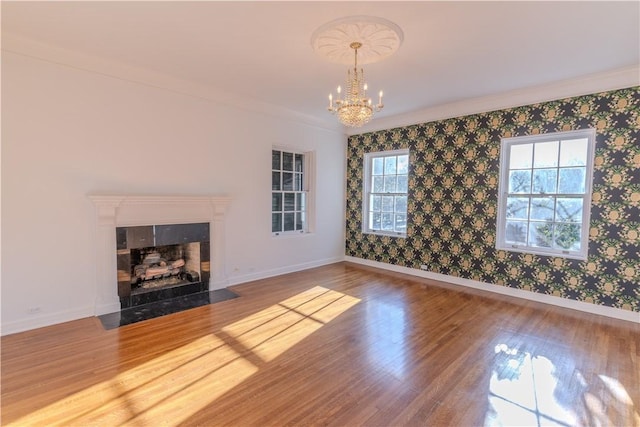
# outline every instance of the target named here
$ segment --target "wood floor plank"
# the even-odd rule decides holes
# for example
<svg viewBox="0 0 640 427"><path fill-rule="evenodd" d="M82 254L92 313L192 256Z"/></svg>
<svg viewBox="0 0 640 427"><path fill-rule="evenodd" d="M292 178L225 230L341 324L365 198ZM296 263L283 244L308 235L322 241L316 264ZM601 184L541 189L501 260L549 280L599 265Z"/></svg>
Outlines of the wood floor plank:
<svg viewBox="0 0 640 427"><path fill-rule="evenodd" d="M95 317L2 337L1 425L106 425L298 426L307 425L349 426L446 425L640 425L640 325L347 263L336 264L234 286L238 298L106 331Z"/></svg>

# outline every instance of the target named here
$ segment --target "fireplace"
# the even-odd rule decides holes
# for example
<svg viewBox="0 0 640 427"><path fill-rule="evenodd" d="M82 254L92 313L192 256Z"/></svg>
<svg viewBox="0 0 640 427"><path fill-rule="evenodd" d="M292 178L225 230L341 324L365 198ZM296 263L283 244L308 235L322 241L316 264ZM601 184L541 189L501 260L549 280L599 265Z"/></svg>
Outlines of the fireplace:
<svg viewBox="0 0 640 427"><path fill-rule="evenodd" d="M187 224L152 225L116 228L118 294L122 309L157 301L208 290L210 272L209 223L192 223Z"/></svg>
<svg viewBox="0 0 640 427"><path fill-rule="evenodd" d="M202 291L211 291L225 288L227 284L225 264L225 245L226 213L232 198L225 196L90 194L89 198L96 207L96 249L95 314L100 315L117 312L126 307Z"/></svg>

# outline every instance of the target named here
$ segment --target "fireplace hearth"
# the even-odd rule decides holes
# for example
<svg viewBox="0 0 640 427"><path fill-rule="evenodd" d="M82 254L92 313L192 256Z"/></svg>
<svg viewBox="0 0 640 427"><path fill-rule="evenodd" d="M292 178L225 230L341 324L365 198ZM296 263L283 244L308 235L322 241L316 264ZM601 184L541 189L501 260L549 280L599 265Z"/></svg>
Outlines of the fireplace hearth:
<svg viewBox="0 0 640 427"><path fill-rule="evenodd" d="M209 290L208 286L210 275L209 223L152 225L116 228L118 293L122 309Z"/></svg>

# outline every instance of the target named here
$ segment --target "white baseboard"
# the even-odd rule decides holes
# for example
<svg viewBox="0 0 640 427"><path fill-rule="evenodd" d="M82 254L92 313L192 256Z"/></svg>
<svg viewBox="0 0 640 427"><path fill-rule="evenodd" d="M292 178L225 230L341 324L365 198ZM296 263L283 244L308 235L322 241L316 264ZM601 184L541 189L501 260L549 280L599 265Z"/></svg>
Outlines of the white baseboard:
<svg viewBox="0 0 640 427"><path fill-rule="evenodd" d="M94 316L94 306L83 307L85 308L64 311L36 316L31 316L27 318L9 322L3 322L0 328L0 335L4 336L7 335L52 325Z"/></svg>
<svg viewBox="0 0 640 427"><path fill-rule="evenodd" d="M235 285L285 274L304 270L343 261L345 259L342 256L338 257L328 258L321 260L315 261L282 267L274 269L262 271L250 274L229 277L227 281L227 286Z"/></svg>
<svg viewBox="0 0 640 427"><path fill-rule="evenodd" d="M92 313L92 315L98 316L111 313L118 312L121 310L121 306L120 302L115 302L117 303L110 303L98 305L96 305L95 309L95 313Z"/></svg>
<svg viewBox="0 0 640 427"><path fill-rule="evenodd" d="M119 311L121 306L117 303L108 303L74 310L70 310L36 316L9 322L2 323L0 326L0 334L2 336L53 325L83 318L96 316ZM243 283L279 275L308 269L334 263L343 261L343 257L341 256L312 262L304 263L263 271L248 275L233 277L223 281L215 281L211 290L223 288L231 285Z"/></svg>
<svg viewBox="0 0 640 427"><path fill-rule="evenodd" d="M520 289L503 286L457 277L402 266L398 266L380 262L367 260L349 256L345 256L344 260L349 262L378 268L390 271L402 273L452 284L496 293L571 309L637 323L640 323L640 313L616 308L592 304L551 295L537 293Z"/></svg>

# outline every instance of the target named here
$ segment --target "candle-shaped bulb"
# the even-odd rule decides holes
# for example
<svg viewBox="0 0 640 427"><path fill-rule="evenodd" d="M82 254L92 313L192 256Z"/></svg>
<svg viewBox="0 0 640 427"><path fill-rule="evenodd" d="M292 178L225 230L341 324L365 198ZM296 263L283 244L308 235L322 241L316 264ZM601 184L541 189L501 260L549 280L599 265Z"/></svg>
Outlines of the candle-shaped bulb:
<svg viewBox="0 0 640 427"><path fill-rule="evenodd" d="M379 93L379 104L382 104L383 91L381 90Z"/></svg>
<svg viewBox="0 0 640 427"><path fill-rule="evenodd" d="M340 94L341 92L341 86L338 86L337 89L337 93Z"/></svg>
<svg viewBox="0 0 640 427"><path fill-rule="evenodd" d="M329 95L329 108L332 108L333 104L332 99L333 98L331 92Z"/></svg>
<svg viewBox="0 0 640 427"><path fill-rule="evenodd" d="M364 90L366 91L368 88L368 84L366 83L364 83Z"/></svg>

